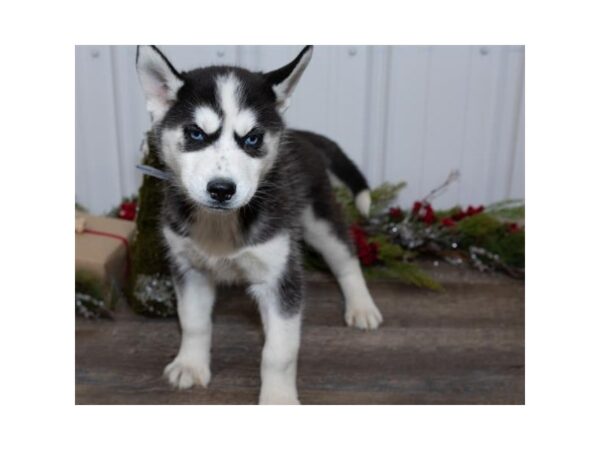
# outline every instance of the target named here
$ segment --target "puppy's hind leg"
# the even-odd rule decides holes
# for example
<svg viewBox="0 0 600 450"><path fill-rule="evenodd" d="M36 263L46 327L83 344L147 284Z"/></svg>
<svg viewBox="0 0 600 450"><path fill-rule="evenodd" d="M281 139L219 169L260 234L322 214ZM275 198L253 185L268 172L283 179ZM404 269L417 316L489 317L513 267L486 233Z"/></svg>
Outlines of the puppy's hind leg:
<svg viewBox="0 0 600 450"><path fill-rule="evenodd" d="M337 279L345 299L345 320L348 325L363 329L377 329L383 319L369 292L357 258L352 250L351 243L341 235L342 230L336 230L333 223L326 219L316 217L311 206L303 212L304 240L321 254Z"/></svg>
<svg viewBox="0 0 600 450"><path fill-rule="evenodd" d="M212 324L211 317L215 296L215 289L213 281L203 273L190 268L178 279L174 280L176 289L178 314L182 335L180 348L177 356L164 370L165 375L173 386L182 389L189 388L196 384L206 387L211 379L210 366L210 355Z"/></svg>

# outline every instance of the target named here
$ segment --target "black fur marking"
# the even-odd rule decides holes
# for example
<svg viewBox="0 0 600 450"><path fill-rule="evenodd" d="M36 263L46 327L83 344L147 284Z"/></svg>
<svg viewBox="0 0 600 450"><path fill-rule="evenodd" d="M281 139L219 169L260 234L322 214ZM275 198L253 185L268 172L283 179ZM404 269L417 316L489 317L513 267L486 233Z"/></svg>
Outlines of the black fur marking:
<svg viewBox="0 0 600 450"><path fill-rule="evenodd" d="M189 236L189 226L194 214L197 210L197 206L177 185L172 182L165 183L162 210L163 221L172 231L181 236L185 237Z"/></svg>
<svg viewBox="0 0 600 450"><path fill-rule="evenodd" d="M185 143L185 152L201 150L209 146L216 141L219 137L221 133L222 128L219 128L215 133L207 134L202 130L194 124L184 127ZM191 136L192 132L200 132L204 135L204 139L201 141L194 140Z"/></svg>
<svg viewBox="0 0 600 450"><path fill-rule="evenodd" d="M349 250L353 254L355 250L354 245L350 237L349 230L344 218L340 205L336 202L335 195L327 171L330 167L330 160L328 156L328 150L324 149L320 144L328 142L335 145L341 153L341 149L337 145L323 136L298 130L289 130L286 134L286 141L296 155L300 155L299 162L302 171L308 182L308 190L307 195L310 200L315 216L329 222L335 235L348 246Z"/></svg>
<svg viewBox="0 0 600 450"><path fill-rule="evenodd" d="M187 268L181 267L176 263L174 262L172 258L169 258L169 266L172 278L173 283L180 287L184 286L183 285L186 273L190 270L194 270L191 268Z"/></svg>
<svg viewBox="0 0 600 450"><path fill-rule="evenodd" d="M207 106L214 110L219 116L223 116L217 97L215 79L218 75L227 73L227 69L211 68L201 69L204 73L193 77L188 73L182 73L181 77L184 83L178 92L176 101L166 114L162 121L161 126L165 128L174 128L189 125L195 123L195 113L198 107L203 106Z"/></svg>
<svg viewBox="0 0 600 450"><path fill-rule="evenodd" d="M269 72L264 75L268 83L275 86L281 83L288 78L301 60L305 53L313 47L309 45L304 47L303 49L294 60L285 66L273 71Z"/></svg>
<svg viewBox="0 0 600 450"><path fill-rule="evenodd" d="M281 277L279 281L278 288L279 302L282 314L288 317L299 313L302 307L304 295L304 281L302 265L301 252L298 245L296 244L292 246L290 258L285 272Z"/></svg>
<svg viewBox="0 0 600 450"><path fill-rule="evenodd" d="M294 131L298 138L306 140L319 149L326 158L329 170L346 185L347 185L355 196L364 190L369 189L368 183L363 175L353 162L343 152L338 144L324 136L314 133L306 131Z"/></svg>

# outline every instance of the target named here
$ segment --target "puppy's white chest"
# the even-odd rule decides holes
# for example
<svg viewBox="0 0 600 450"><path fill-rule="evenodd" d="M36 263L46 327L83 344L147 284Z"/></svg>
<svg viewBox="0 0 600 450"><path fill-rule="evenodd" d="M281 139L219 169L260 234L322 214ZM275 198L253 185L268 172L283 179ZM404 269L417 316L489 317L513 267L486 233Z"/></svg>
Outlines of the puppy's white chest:
<svg viewBox="0 0 600 450"><path fill-rule="evenodd" d="M183 259L182 263L187 263L199 270L210 272L216 281L228 283L238 283L242 282L255 283L275 283L285 268L289 254L289 234L279 234L268 241L260 244L245 247L223 254L214 252L210 246L208 248L196 240L178 236L169 230L165 228L165 236L173 254Z"/></svg>

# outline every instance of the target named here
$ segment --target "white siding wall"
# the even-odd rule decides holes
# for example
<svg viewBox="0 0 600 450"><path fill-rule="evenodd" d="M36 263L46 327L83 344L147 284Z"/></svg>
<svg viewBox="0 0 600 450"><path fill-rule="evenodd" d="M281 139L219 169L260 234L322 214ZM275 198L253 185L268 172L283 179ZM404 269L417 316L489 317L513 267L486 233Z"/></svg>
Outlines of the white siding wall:
<svg viewBox="0 0 600 450"><path fill-rule="evenodd" d="M508 198L524 198L524 47L517 46L316 46L312 61L298 87L286 116L289 126L321 132L337 141L364 172L373 186L385 181L407 180L408 186L399 199L405 206L424 195L443 181L453 168L461 171L461 180L435 201L435 206L448 207L456 204L487 203ZM122 197L136 192L141 178L134 168L139 159L139 144L149 123L134 66L135 46L77 46L76 55L76 200L93 212L102 213L117 205ZM177 68L187 69L210 64L238 64L255 70L271 70L289 62L302 47L270 46L166 46L161 47Z"/></svg>

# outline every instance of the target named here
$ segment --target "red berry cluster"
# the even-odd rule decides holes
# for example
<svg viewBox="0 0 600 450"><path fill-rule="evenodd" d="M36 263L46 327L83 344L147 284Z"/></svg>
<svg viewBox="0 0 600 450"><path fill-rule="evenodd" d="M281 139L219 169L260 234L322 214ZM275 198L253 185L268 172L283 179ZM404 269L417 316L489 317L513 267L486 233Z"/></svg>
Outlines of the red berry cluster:
<svg viewBox="0 0 600 450"><path fill-rule="evenodd" d="M473 216L479 214L485 210L483 204L478 207L474 207L469 205L466 210L460 209L456 212L450 217L444 218L441 222L443 226L448 227L452 227L456 225L456 223L465 218Z"/></svg>
<svg viewBox="0 0 600 450"><path fill-rule="evenodd" d="M522 228L516 223L507 223L506 226L507 231L510 233L516 233L522 230Z"/></svg>
<svg viewBox="0 0 600 450"><path fill-rule="evenodd" d="M360 261L363 266L370 266L377 262L379 258L379 245L375 242L369 242L367 234L365 230L357 224L353 224L350 228L351 234L356 246L358 256Z"/></svg>
<svg viewBox="0 0 600 450"><path fill-rule="evenodd" d="M425 223L429 225L433 224L437 221L437 217L430 203L425 202L415 201L413 205L411 212L412 216Z"/></svg>
<svg viewBox="0 0 600 450"><path fill-rule="evenodd" d="M454 213L451 217L453 220L457 222L467 217L470 217L478 214L484 211L484 206L475 207L471 206L467 206L469 207L465 210L460 209L458 212Z"/></svg>
<svg viewBox="0 0 600 450"><path fill-rule="evenodd" d="M118 214L119 218L126 220L133 221L135 220L136 216L137 209L137 205L136 201L132 201L128 202L123 202L120 207Z"/></svg>
<svg viewBox="0 0 600 450"><path fill-rule="evenodd" d="M403 219L404 218L404 214L401 208L395 207L393 207L389 209L389 217L394 221L399 221Z"/></svg>
<svg viewBox="0 0 600 450"><path fill-rule="evenodd" d="M429 203L416 201L413 205L411 213L413 217L418 218L416 219L430 225L436 223L438 219L433 209ZM453 227L462 219L476 215L484 211L484 206L474 207L469 205L466 210L460 209L451 216L442 218L439 222L443 227Z"/></svg>

